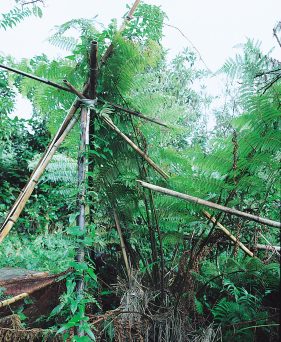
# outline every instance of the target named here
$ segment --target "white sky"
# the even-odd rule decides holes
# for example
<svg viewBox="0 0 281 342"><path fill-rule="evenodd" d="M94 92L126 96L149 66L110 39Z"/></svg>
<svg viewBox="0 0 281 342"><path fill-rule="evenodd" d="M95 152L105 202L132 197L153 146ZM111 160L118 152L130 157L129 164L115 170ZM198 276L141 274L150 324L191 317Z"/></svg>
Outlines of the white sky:
<svg viewBox="0 0 281 342"><path fill-rule="evenodd" d="M212 71L216 71L228 57L235 55L235 45L244 42L247 37L257 39L262 42L262 47L265 52L275 47L273 55L280 59L280 49L273 38L272 29L280 18L281 8L281 0L211 0L145 0L148 4L161 5L168 16L166 22L179 28L197 48L206 64ZM0 30L0 53L6 55L10 54L18 59L45 53L50 57L64 56L66 52L52 46L46 40L51 34L52 28L74 18L90 18L98 15L98 21L107 24L111 18L117 18L119 22L126 11L126 3L132 4L132 0L51 0L45 0L46 5L43 9L43 18L28 18L14 29L6 31ZM184 37L175 29L165 26L164 32L165 36L163 43L165 47L170 49L171 56L182 50L188 43ZM14 0L0 0L0 13L6 13L14 4Z"/></svg>

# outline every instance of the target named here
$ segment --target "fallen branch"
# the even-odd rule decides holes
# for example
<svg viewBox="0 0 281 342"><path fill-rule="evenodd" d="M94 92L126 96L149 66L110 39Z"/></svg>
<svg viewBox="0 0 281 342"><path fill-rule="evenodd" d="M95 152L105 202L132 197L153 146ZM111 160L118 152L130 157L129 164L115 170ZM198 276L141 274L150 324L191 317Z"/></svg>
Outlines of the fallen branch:
<svg viewBox="0 0 281 342"><path fill-rule="evenodd" d="M228 213L237 216L260 223L277 228L281 228L281 222L271 220L247 213L231 208L226 207L212 202L201 199L197 197L192 196L178 192L165 188L148 183L138 180L138 181L143 187L174 197L186 200L187 201L202 205Z"/></svg>

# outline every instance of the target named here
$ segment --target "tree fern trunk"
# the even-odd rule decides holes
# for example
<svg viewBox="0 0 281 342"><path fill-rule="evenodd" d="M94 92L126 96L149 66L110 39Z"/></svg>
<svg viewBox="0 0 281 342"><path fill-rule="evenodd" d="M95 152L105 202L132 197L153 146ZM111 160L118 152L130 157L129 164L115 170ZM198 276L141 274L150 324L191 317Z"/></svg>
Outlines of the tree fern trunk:
<svg viewBox="0 0 281 342"><path fill-rule="evenodd" d="M91 99L96 99L97 97L96 89L97 85L98 67L98 44L96 41L92 41L91 45L90 58L90 69L88 97ZM94 183L93 177L94 165L94 161L93 154L90 152L94 150L94 135L95 131L94 122L96 114L97 113L93 110L90 111L89 134L89 173L88 184L90 191L93 189ZM89 197L89 224L93 223L93 212L94 208L93 203L93 198Z"/></svg>
<svg viewBox="0 0 281 342"><path fill-rule="evenodd" d="M79 230L84 234L81 236L85 236L86 230L85 207L86 209L86 182L87 162L86 151L87 129L87 109L82 107L81 114L81 125L80 142L78 160L78 187L79 191L78 196L78 203L79 215L77 219L77 225L79 226ZM77 297L80 298L83 296L84 288L84 276L83 273L79 279L78 279L76 287ZM77 251L76 259L77 263L83 263L85 255L85 247L83 243L81 243ZM82 323L81 321L76 332L78 336L84 336L84 333L81 328Z"/></svg>

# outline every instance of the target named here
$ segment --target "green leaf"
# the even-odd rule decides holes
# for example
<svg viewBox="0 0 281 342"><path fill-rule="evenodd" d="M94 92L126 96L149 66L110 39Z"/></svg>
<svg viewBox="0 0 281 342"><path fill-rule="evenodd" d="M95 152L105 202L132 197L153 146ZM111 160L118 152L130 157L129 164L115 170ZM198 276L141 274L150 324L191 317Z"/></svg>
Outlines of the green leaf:
<svg viewBox="0 0 281 342"><path fill-rule="evenodd" d="M74 236L82 236L86 233L85 232L81 230L79 226L73 226L68 228L67 229L67 233Z"/></svg>

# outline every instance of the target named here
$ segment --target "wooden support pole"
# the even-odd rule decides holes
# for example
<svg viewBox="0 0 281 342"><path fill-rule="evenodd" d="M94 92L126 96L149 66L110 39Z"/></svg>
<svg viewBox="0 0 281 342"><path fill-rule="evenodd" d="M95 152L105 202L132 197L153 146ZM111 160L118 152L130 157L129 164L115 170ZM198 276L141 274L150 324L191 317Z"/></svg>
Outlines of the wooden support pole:
<svg viewBox="0 0 281 342"><path fill-rule="evenodd" d="M239 248L240 248L247 254L252 257L254 256L253 252L250 251L242 242L238 241L236 237L230 233L230 231L224 227L221 223L217 221L215 217L209 214L207 211L203 210L203 214L213 223L231 240L236 244L238 244Z"/></svg>
<svg viewBox="0 0 281 342"><path fill-rule="evenodd" d="M168 174L159 167L149 156L145 153L131 140L115 125L113 123L111 120L104 116L102 116L102 120L114 131L128 143L144 160L158 173L165 179L167 179L169 178Z"/></svg>
<svg viewBox="0 0 281 342"><path fill-rule="evenodd" d="M131 20L136 9L140 2L140 0L135 0L135 1L129 12L126 17L118 31L119 34L123 32L126 26L130 21ZM107 60L112 53L114 47L112 42L108 47L101 60L100 66L101 64L101 66L105 64Z"/></svg>
<svg viewBox="0 0 281 342"><path fill-rule="evenodd" d="M116 227L117 231L119 236L121 249L125 265L127 272L129 282L130 284L131 278L131 271L128 258L124 241L121 228L120 225L118 216L116 211L114 207L113 210L113 214Z"/></svg>
<svg viewBox="0 0 281 342"><path fill-rule="evenodd" d="M0 244L10 231L14 224L17 220L23 209L26 203L30 197L39 179L43 173L53 156L56 151L75 124L77 120L77 117L73 117L59 138L52 145L48 150L48 154L42 159L32 176L28 184L24 190L21 194L10 212L1 228L0 237Z"/></svg>
<svg viewBox="0 0 281 342"><path fill-rule="evenodd" d="M250 220L270 226L278 228L281 228L281 223L277 221L269 220L271 219L264 218L247 213L231 208L226 207L212 202L201 199L197 197L192 196L178 192L165 188L148 183L138 180L138 181L143 187L174 197L186 200L186 201L191 202L202 205L228 213L237 216Z"/></svg>
<svg viewBox="0 0 281 342"><path fill-rule="evenodd" d="M116 109L123 111L129 114L153 123L160 125L164 127L169 128L169 126L156 119L148 117L139 112L128 109L121 106L105 100L99 98L98 101L110 105Z"/></svg>
<svg viewBox="0 0 281 342"><path fill-rule="evenodd" d="M0 68L16 73L20 75L40 82L64 91L71 92L71 90L59 84L41 77L36 76L32 74L24 72L14 68L0 64Z"/></svg>

